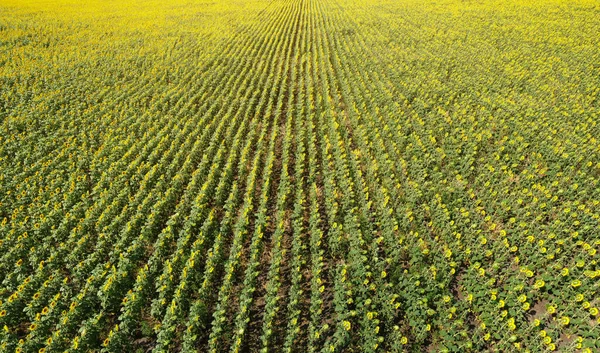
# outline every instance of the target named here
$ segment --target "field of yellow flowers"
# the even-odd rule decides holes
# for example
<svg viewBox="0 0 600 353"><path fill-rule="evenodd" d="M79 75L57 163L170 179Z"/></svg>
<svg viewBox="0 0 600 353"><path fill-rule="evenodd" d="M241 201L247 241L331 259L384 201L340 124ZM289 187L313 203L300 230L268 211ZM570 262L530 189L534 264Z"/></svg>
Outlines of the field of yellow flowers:
<svg viewBox="0 0 600 353"><path fill-rule="evenodd" d="M0 5L0 352L104 352L320 352L600 352L600 3L595 0L365 0L124 0L1 0Z"/></svg>

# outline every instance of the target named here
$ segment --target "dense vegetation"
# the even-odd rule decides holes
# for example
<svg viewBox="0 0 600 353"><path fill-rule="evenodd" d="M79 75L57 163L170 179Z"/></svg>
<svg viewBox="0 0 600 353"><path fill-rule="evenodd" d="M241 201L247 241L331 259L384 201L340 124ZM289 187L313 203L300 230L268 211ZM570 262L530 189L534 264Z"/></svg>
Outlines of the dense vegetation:
<svg viewBox="0 0 600 353"><path fill-rule="evenodd" d="M600 265L600 3L590 0L557 1L281 0L186 1L118 0L3 0L0 4L0 352L420 352L600 352Z"/></svg>

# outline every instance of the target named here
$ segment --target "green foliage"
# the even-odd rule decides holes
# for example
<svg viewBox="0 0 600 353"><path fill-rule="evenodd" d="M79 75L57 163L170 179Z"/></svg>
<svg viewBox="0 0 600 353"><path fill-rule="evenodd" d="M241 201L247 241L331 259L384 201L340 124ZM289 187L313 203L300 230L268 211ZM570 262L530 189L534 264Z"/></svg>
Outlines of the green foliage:
<svg viewBox="0 0 600 353"><path fill-rule="evenodd" d="M0 352L366 352L595 352L599 350L600 140L598 5L591 0L495 1L280 0L198 1L88 1L75 7L68 1L4 0L0 10Z"/></svg>

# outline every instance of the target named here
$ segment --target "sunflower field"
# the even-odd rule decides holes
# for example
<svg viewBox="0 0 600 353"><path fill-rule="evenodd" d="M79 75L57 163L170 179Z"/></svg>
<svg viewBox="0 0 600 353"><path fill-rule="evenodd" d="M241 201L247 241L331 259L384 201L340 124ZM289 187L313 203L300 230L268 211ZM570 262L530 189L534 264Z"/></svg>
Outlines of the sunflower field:
<svg viewBox="0 0 600 353"><path fill-rule="evenodd" d="M343 352L600 352L600 3L596 0L220 0L0 0L0 352L20 353L89 352L261 352L310 353Z"/></svg>

